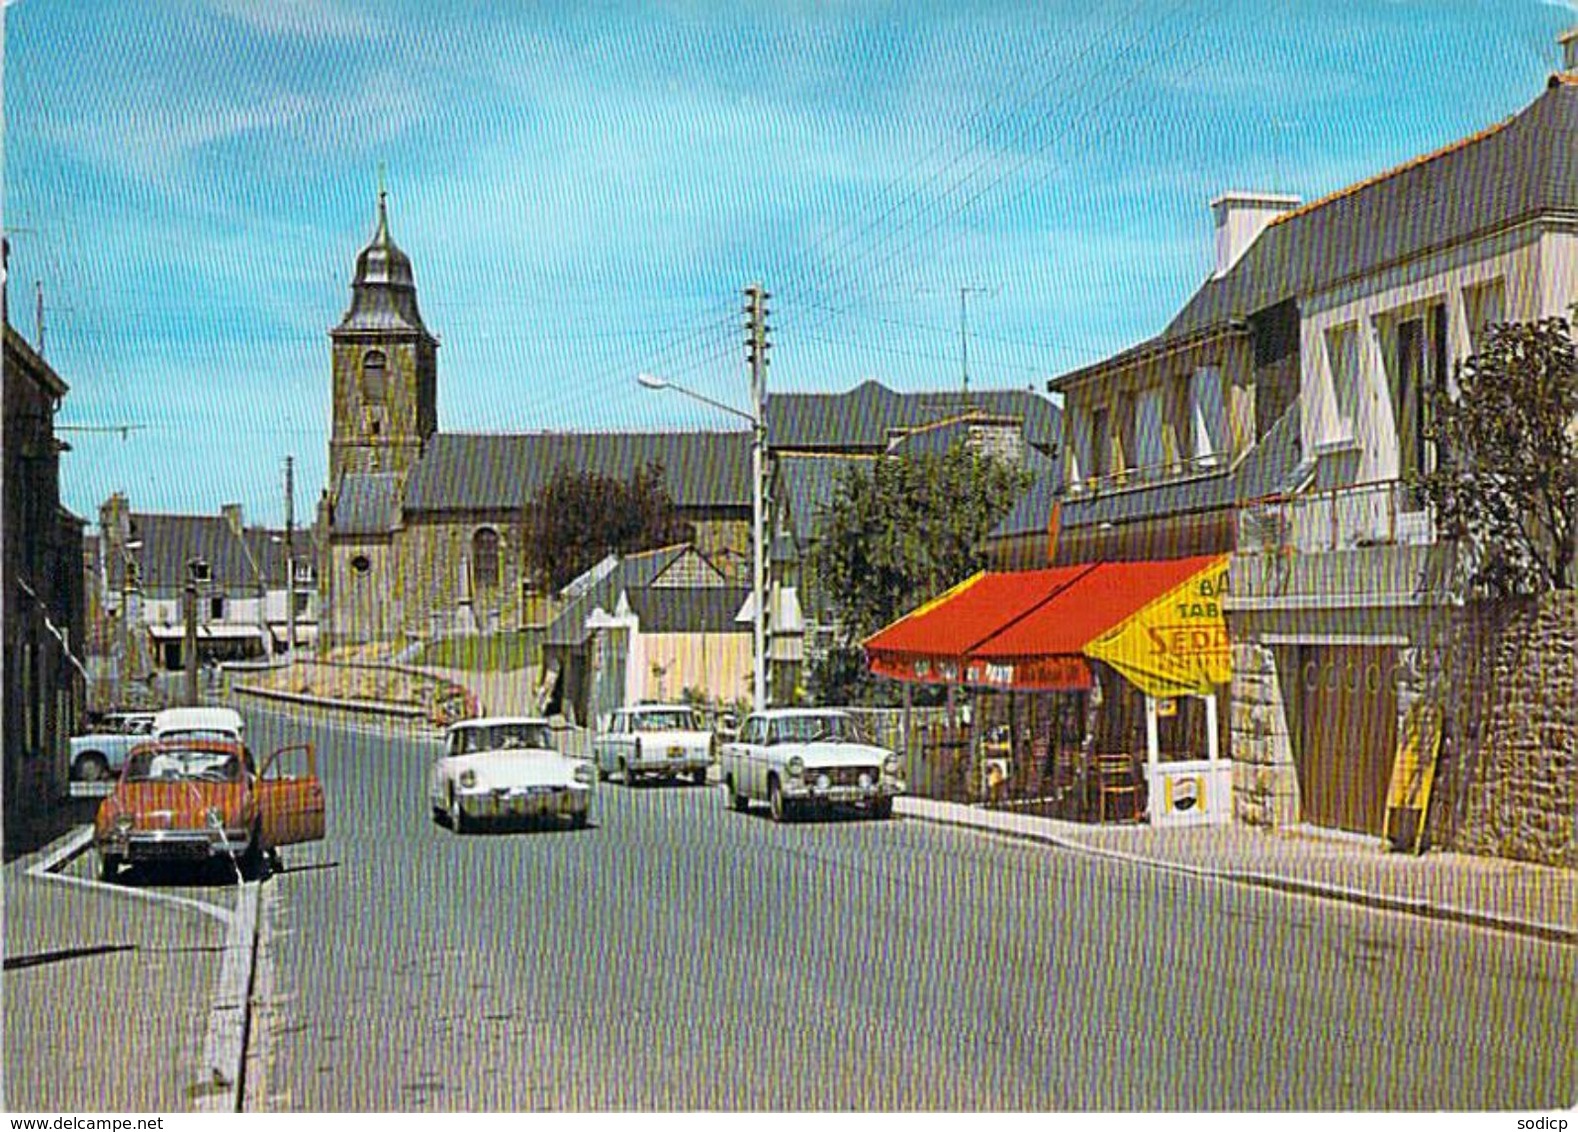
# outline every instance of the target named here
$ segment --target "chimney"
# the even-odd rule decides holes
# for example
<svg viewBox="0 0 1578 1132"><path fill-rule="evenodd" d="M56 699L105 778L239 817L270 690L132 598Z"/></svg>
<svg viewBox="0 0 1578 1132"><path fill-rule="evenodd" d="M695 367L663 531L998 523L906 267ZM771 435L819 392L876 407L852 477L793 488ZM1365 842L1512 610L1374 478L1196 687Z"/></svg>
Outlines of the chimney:
<svg viewBox="0 0 1578 1132"><path fill-rule="evenodd" d="M221 513L233 533L239 537L243 532L243 508L241 503L228 503L221 506Z"/></svg>
<svg viewBox="0 0 1578 1132"><path fill-rule="evenodd" d="M1558 42L1563 50L1563 58L1562 69L1567 72L1573 72L1578 73L1578 25L1558 35Z"/></svg>
<svg viewBox="0 0 1578 1132"><path fill-rule="evenodd" d="M1211 202L1216 228L1216 257L1213 278L1220 278L1228 272L1270 222L1279 215L1299 205L1301 198L1281 194L1228 191Z"/></svg>

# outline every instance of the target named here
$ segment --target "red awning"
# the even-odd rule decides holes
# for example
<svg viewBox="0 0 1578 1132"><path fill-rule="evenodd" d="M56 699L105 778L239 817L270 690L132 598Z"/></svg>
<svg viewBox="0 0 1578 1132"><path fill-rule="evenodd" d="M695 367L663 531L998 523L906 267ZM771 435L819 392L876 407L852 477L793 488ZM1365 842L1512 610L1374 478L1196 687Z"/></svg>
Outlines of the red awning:
<svg viewBox="0 0 1578 1132"><path fill-rule="evenodd" d="M1086 565L1007 573L978 573L868 638L863 644L873 671L896 679L925 682L957 682L960 668L972 647L1046 602L1048 598L1093 568Z"/></svg>
<svg viewBox="0 0 1578 1132"><path fill-rule="evenodd" d="M1036 690L1076 690L1090 687L1091 678L1085 647L1164 595L1223 559L1219 554L1173 560L1105 563L1017 573L982 574L875 635L865 643L872 672L900 679L932 683L957 683Z"/></svg>

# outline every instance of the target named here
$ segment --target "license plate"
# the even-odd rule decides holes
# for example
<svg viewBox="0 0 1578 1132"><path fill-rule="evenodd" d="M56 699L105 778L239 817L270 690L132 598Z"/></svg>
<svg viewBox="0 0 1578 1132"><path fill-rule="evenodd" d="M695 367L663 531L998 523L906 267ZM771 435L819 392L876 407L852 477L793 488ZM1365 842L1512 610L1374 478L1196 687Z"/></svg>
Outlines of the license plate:
<svg viewBox="0 0 1578 1132"><path fill-rule="evenodd" d="M682 758L685 752L683 747L673 746L668 749L668 754L670 758Z"/></svg>

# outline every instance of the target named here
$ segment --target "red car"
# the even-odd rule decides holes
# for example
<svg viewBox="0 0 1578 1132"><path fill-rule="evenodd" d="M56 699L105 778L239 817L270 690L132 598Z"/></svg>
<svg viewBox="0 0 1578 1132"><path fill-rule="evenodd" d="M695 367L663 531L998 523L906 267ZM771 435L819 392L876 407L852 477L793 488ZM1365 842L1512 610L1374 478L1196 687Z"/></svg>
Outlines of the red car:
<svg viewBox="0 0 1578 1132"><path fill-rule="evenodd" d="M124 863L169 861L203 862L219 856L234 859L247 877L260 877L265 853L271 854L281 846L321 839L325 836L326 814L324 792L316 771L314 751L310 744L289 745L274 752L258 772L250 752L241 741L207 736L155 740L132 749L113 793L101 804L95 819L94 839L104 880L113 880Z"/></svg>

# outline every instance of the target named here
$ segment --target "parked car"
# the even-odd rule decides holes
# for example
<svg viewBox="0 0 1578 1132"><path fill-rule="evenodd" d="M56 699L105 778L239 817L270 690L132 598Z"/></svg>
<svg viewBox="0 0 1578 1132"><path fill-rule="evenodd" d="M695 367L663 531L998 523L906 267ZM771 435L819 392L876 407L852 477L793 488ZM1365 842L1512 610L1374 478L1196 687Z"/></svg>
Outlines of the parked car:
<svg viewBox="0 0 1578 1132"><path fill-rule="evenodd" d="M154 719L153 713L135 712L113 712L107 714L86 734L70 738L70 777L91 782L109 781L120 773L132 748L148 738Z"/></svg>
<svg viewBox="0 0 1578 1132"><path fill-rule="evenodd" d="M258 771L250 751L237 739L217 735L149 739L132 750L113 793L100 804L94 823L94 840L104 879L114 880L122 864L167 861L200 862L223 856L235 860L247 877L261 876L264 857L282 846L322 839L325 835L326 803L311 744L296 744L274 751Z"/></svg>
<svg viewBox="0 0 1578 1132"><path fill-rule="evenodd" d="M150 733L155 738L197 737L204 736L242 741L244 737L244 721L238 712L228 708L200 706L166 708L154 715Z"/></svg>
<svg viewBox="0 0 1578 1132"><path fill-rule="evenodd" d="M628 787L645 777L675 778L688 775L698 785L705 784L709 768L716 760L716 740L691 707L684 705L645 704L616 710L612 715L606 728L594 739L594 756L600 780L618 772Z"/></svg>
<svg viewBox="0 0 1578 1132"><path fill-rule="evenodd" d="M767 801L775 821L791 820L805 810L843 805L857 806L882 819L891 816L893 798L905 792L901 760L893 751L867 743L849 713L834 709L771 709L749 715L737 741L724 746L720 766L730 805L743 813L753 801Z"/></svg>
<svg viewBox="0 0 1578 1132"><path fill-rule="evenodd" d="M463 833L476 822L487 820L565 817L576 829L587 826L596 774L593 762L568 756L555 749L547 720L531 717L482 717L456 723L446 729L443 752L432 765L428 776L428 800L435 819L447 823L455 833Z"/></svg>

